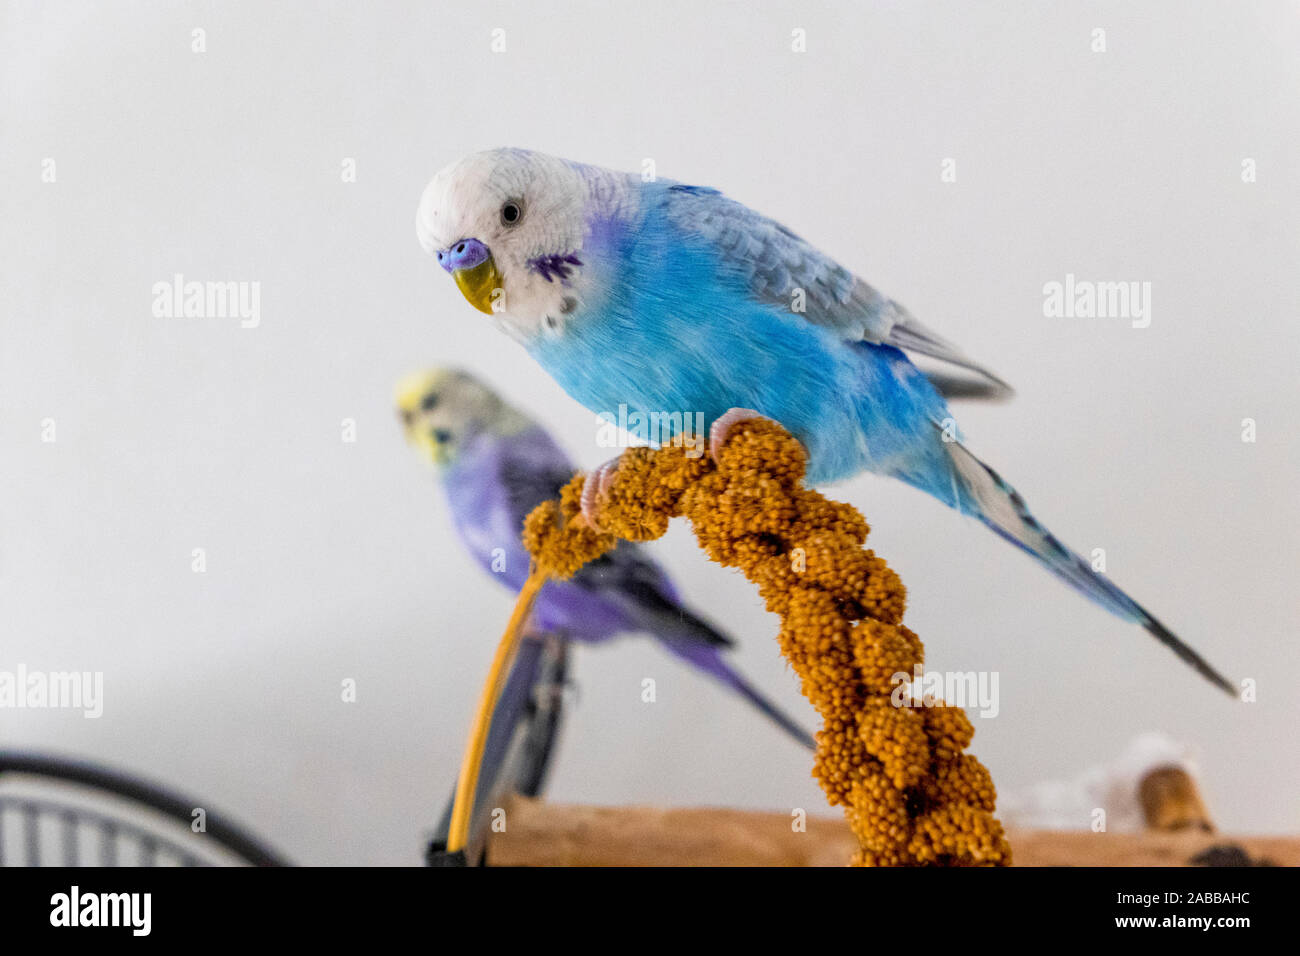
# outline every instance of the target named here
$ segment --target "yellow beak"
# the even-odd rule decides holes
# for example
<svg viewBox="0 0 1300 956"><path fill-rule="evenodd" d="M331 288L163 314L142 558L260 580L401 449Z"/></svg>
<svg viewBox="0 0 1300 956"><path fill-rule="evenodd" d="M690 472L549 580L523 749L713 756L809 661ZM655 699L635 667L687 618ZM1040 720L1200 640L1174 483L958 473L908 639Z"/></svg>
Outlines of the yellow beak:
<svg viewBox="0 0 1300 956"><path fill-rule="evenodd" d="M421 456L434 465L442 466L448 464L450 459L449 449L443 444L435 440L427 429L416 428L407 430L407 438Z"/></svg>
<svg viewBox="0 0 1300 956"><path fill-rule="evenodd" d="M452 275L458 287L469 303L483 313L490 314L494 311L493 304L498 301L503 301L503 280L490 253L488 258L472 268L455 270Z"/></svg>

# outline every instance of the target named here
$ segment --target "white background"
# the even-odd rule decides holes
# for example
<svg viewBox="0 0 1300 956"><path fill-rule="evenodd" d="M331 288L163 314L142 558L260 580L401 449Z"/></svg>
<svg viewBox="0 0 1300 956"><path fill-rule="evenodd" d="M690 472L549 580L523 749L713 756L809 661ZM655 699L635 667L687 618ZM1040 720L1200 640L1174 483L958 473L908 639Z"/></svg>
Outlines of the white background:
<svg viewBox="0 0 1300 956"><path fill-rule="evenodd" d="M1021 4L589 4L463 2L391 4L7 4L0 27L0 453L0 668L104 670L106 714L96 722L65 711L0 711L0 742L89 756L178 785L231 812L303 863L413 863L451 785L474 697L512 601L499 584L463 560L432 478L403 443L390 406L398 376L435 361L467 364L544 418L584 467L603 461L593 419L467 303L413 239L414 204L431 173L469 150L514 144L627 170L652 157L661 176L715 186L790 225L997 370L1019 389L1013 404L956 408L973 448L1016 484L1046 523L1082 552L1105 547L1111 576L1231 675L1258 679L1259 703L1234 705L1143 633L1091 606L985 530L899 484L866 476L833 489L872 521L871 545L901 573L930 667L1000 672L1001 715L977 722L975 749L1006 794L1111 757L1137 732L1161 728L1200 751L1212 815L1229 832L1297 829L1297 398L1297 169L1300 24L1295 3ZM751 712L638 637L579 654L579 689L550 794L563 801L826 809L804 754ZM654 547L693 602L742 641L735 659L761 686L814 726L752 586L704 559L683 526ZM191 279L260 281L261 327L241 330L237 319L154 319L151 286L179 271ZM1082 279L1151 281L1153 322L1043 318L1042 286L1071 272ZM658 703L640 703L640 679L658 679ZM357 443L340 441L341 419L357 419ZM358 702L340 702L342 679L358 681ZM792 29L807 30L807 53L790 52ZM1244 417L1258 421L1258 443L1241 442ZM40 442L42 419L56 419L57 443ZM207 573L191 573L193 548L206 548ZM943 158L956 159L957 183L940 182ZM191 53L192 29L206 29L207 53ZM343 158L356 158L358 182L341 182ZM507 52L489 52L495 27L506 29ZM57 183L41 183L44 158L56 159ZM1091 52L1093 28L1106 29L1106 53ZM1241 182L1248 156L1259 181Z"/></svg>

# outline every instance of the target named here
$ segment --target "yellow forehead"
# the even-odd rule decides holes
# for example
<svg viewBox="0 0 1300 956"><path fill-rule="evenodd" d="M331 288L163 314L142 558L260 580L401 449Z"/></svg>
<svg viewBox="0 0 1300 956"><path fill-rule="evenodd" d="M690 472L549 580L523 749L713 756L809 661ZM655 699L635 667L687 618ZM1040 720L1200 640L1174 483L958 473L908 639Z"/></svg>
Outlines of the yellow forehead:
<svg viewBox="0 0 1300 956"><path fill-rule="evenodd" d="M412 412L418 409L425 395L439 386L448 374L444 369L433 369L410 374L399 380L395 390L395 402L399 410Z"/></svg>

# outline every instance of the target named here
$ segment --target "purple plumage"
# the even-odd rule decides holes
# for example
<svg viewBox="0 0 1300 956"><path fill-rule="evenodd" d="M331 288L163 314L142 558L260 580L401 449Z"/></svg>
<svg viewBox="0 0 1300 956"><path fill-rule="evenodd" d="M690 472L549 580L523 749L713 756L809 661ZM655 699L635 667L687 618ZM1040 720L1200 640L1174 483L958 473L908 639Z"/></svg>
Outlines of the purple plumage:
<svg viewBox="0 0 1300 956"><path fill-rule="evenodd" d="M737 692L803 746L813 747L811 736L725 662L723 652L734 643L684 604L665 572L636 545L625 542L606 555L590 563L569 581L550 581L542 588L533 610L535 629L585 643L599 643L622 634L645 633L655 637L668 651ZM476 561L516 592L527 578L530 559L519 538L524 518L539 502L556 497L575 471L565 454L540 427L534 426L506 435L488 428L460 436L455 458L444 470L443 481L459 536Z"/></svg>

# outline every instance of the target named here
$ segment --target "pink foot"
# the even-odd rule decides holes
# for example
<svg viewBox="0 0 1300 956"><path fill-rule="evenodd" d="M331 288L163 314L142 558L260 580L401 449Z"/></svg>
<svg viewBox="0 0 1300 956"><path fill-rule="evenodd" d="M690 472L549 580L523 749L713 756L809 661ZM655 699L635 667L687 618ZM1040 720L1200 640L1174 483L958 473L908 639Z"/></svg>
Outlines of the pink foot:
<svg viewBox="0 0 1300 956"><path fill-rule="evenodd" d="M589 527L597 531L601 530L595 518L597 507L597 497L608 489L613 480L619 462L619 458L613 458L599 466L587 476L580 499L580 510Z"/></svg>
<svg viewBox="0 0 1300 956"><path fill-rule="evenodd" d="M710 454L716 464L718 460L717 455L723 446L732 429L739 424L746 421L757 419L772 420L752 409L733 407L712 422L709 435L709 446Z"/></svg>

